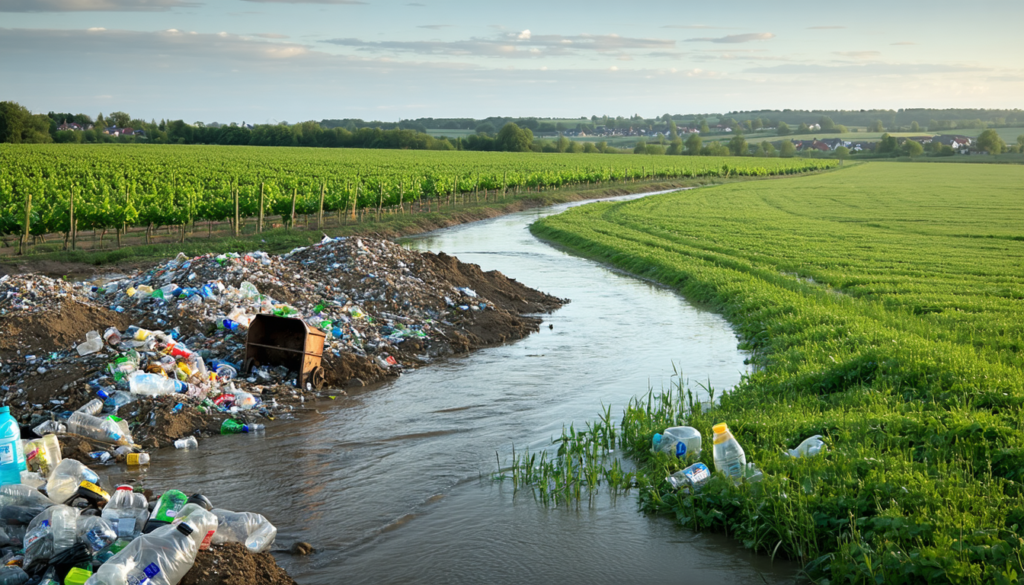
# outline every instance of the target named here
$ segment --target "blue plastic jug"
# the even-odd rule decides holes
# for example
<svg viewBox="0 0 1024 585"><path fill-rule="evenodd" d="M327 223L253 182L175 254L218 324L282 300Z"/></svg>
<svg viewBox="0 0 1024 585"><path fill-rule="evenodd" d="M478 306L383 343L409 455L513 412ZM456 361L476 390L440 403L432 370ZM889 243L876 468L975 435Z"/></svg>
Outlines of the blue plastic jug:
<svg viewBox="0 0 1024 585"><path fill-rule="evenodd" d="M0 485L13 484L21 484L20 471L27 469L21 441L21 433L19 424L10 413L9 407L4 406L0 408Z"/></svg>

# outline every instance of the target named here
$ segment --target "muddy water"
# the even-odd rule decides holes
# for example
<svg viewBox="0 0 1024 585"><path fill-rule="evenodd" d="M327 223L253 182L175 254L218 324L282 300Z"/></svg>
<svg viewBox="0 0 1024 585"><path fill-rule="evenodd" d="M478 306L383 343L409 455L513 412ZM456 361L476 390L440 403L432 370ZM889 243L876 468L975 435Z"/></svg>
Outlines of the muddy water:
<svg viewBox="0 0 1024 585"><path fill-rule="evenodd" d="M753 556L725 537L681 531L666 520L640 516L632 494L613 499L604 495L578 510L545 509L524 492L514 496L511 485L490 481L498 458L507 464L512 446L545 449L566 423L594 420L602 404L610 405L616 418L632 396L670 385L674 366L692 381L728 389L747 371L733 331L721 317L693 307L670 291L557 250L533 238L526 228L536 218L565 209L562 205L457 227L406 240L411 248L445 252L504 274L573 302L545 319L541 332L514 344L491 348L409 373L392 383L323 405L317 411L273 424L265 436L216 437L202 441L199 452L159 451L146 476L147 486L203 491L220 507L264 512L278 528L278 543L306 540L320 551L310 557L277 556L299 583L543 583L700 582L736 583L792 581L796 567Z"/></svg>

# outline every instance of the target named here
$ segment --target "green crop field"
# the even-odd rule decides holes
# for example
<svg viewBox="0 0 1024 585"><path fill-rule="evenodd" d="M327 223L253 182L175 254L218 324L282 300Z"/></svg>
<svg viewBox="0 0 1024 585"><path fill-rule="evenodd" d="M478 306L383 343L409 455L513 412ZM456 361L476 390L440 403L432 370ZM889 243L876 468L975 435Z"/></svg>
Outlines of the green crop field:
<svg viewBox="0 0 1024 585"><path fill-rule="evenodd" d="M626 270L671 285L691 299L714 306L734 324L758 369L705 413L681 389L638 399L625 410L620 432L624 449L637 463L641 508L668 514L690 528L723 530L756 551L801 560L812 577L834 583L1017 583L1024 570L1024 174L1021 166L870 163L816 176L702 188L623 203L600 203L576 208L533 225L534 233ZM712 424L725 421L766 478L761 483L734 483L718 475L695 497L672 493L664 478L682 465L650 450L651 434L684 422L699 429L707 441L701 459L714 469L709 439ZM782 451L820 433L830 450L810 459L792 459Z"/></svg>
<svg viewBox="0 0 1024 585"><path fill-rule="evenodd" d="M122 229L133 226L183 225L195 221L222 221L235 216L235 193L240 218L257 216L261 204L266 215L290 215L294 196L296 214L317 213L322 198L325 212L391 206L403 202L448 199L482 190L535 189L623 180L733 176L769 176L832 168L836 162L780 159L515 153L294 148L227 146L117 145L0 145L0 235L24 232L26 207L30 199L29 230L32 235L69 231L70 194L74 193L76 223L83 229Z"/></svg>

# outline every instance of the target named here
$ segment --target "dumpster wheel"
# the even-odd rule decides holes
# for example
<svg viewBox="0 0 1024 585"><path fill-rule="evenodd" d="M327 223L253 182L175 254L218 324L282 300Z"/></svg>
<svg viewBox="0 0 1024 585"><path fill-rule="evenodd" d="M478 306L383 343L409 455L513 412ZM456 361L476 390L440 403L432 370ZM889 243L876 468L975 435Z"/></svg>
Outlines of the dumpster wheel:
<svg viewBox="0 0 1024 585"><path fill-rule="evenodd" d="M309 381L317 390L324 387L324 368L317 366L309 371Z"/></svg>
<svg viewBox="0 0 1024 585"><path fill-rule="evenodd" d="M310 377L309 379L313 387L317 390L321 390L324 384L325 380L325 372L321 366L315 366L310 372Z"/></svg>

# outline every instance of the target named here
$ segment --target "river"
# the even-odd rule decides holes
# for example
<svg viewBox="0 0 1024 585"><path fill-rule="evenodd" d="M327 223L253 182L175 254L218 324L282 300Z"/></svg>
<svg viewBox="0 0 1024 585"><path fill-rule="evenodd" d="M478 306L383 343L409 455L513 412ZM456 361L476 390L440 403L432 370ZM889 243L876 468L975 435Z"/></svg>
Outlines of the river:
<svg viewBox="0 0 1024 585"><path fill-rule="evenodd" d="M278 543L310 542L319 552L306 558L277 554L279 561L301 585L377 583L599 583L646 582L789 583L798 567L753 555L725 536L680 530L668 520L638 514L634 492L617 498L602 496L579 509L545 508L528 493L514 494L510 483L491 481L499 459L509 464L512 448L546 449L565 425L595 420L602 405L611 405L614 421L632 396L671 385L674 365L687 379L727 390L749 371L730 325L720 316L695 307L669 290L572 255L537 240L528 231L529 223L578 203L521 212L405 239L404 244L414 249L445 252L573 302L545 318L540 332L518 342L489 348L412 371L391 382L318 406L320 411L271 424L265 435L216 437L202 440L198 451L159 450L143 482L158 491L175 488L207 494L218 507L264 513L278 528Z"/></svg>

